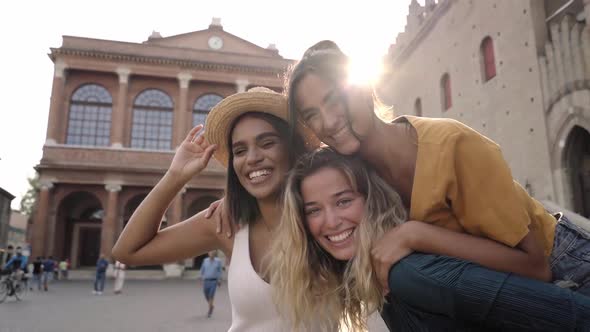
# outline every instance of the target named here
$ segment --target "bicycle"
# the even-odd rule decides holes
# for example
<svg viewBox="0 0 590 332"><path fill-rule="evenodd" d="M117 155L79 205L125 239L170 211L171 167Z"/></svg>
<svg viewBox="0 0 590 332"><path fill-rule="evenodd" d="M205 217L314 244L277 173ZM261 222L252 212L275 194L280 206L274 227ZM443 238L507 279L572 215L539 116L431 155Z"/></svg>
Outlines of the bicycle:
<svg viewBox="0 0 590 332"><path fill-rule="evenodd" d="M11 296L15 297L17 301L21 300L23 293L26 287L22 278L25 276L18 276L18 272L3 272L4 276L0 276L0 303L4 302L6 298Z"/></svg>

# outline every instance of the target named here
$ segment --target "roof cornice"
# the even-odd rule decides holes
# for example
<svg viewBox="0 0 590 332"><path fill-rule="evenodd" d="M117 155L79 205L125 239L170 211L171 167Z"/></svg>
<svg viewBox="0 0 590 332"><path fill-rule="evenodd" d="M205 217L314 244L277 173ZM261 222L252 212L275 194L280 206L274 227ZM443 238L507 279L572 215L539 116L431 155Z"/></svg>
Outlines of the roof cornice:
<svg viewBox="0 0 590 332"><path fill-rule="evenodd" d="M272 74L283 73L292 61L290 60L280 59L285 62L284 66L279 66L273 67L223 63L219 63L204 61L171 58L130 54L108 52L104 52L93 50L87 50L67 48L62 47L60 48L51 48L51 52L49 56L53 62L60 55L95 58L105 60L110 60L124 62L128 62L163 65L174 65L186 68L193 68L206 71L231 71Z"/></svg>

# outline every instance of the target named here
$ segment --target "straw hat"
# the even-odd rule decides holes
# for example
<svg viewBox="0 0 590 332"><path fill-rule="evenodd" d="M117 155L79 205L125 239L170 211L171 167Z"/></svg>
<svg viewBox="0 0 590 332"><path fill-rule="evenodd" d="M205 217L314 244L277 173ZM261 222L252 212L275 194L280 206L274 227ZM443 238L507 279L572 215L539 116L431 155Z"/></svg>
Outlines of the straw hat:
<svg viewBox="0 0 590 332"><path fill-rule="evenodd" d="M235 119L244 114L250 112L257 112L270 114L289 122L287 99L285 96L265 87L254 87L245 92L237 93L230 96L224 99L211 109L206 119L205 128L205 137L210 144L217 144L217 148L214 154L215 158L222 164L227 167L229 156L227 148L227 143L230 133L230 129ZM320 142L309 128L298 122L297 130L304 140L307 150L311 150L319 147Z"/></svg>

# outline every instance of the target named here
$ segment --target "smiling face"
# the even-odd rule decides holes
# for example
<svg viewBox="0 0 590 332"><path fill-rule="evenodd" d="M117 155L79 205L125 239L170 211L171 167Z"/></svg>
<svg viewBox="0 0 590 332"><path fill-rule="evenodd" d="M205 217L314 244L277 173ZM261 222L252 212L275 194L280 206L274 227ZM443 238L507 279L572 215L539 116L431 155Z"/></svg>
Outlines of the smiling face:
<svg viewBox="0 0 590 332"><path fill-rule="evenodd" d="M331 84L313 72L309 72L298 82L295 96L299 116L321 141L335 149L340 153L348 155L357 152L360 146L360 142L350 129L349 120L347 115L345 98L335 84Z"/></svg>
<svg viewBox="0 0 590 332"><path fill-rule="evenodd" d="M253 116L245 115L235 125L231 135L231 148L233 168L241 185L254 197L259 200L277 196L285 176L289 169L289 160L286 147L283 140L277 131L269 122Z"/></svg>
<svg viewBox="0 0 590 332"><path fill-rule="evenodd" d="M325 167L304 178L301 184L301 194L303 198L305 219L311 234L321 247L338 260L349 260L355 255L358 241L356 231L364 214L364 197L354 189L349 180L342 171L332 167Z"/></svg>

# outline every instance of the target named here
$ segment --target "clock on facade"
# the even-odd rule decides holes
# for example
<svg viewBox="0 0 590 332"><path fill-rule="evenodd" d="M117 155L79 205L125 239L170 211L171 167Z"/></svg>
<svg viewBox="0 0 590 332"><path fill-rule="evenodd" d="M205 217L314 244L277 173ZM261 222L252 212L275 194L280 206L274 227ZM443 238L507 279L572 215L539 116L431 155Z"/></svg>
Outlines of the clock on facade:
<svg viewBox="0 0 590 332"><path fill-rule="evenodd" d="M213 36L209 38L208 42L208 46L212 49L216 50L221 49L223 45L223 41L221 37L215 36Z"/></svg>

